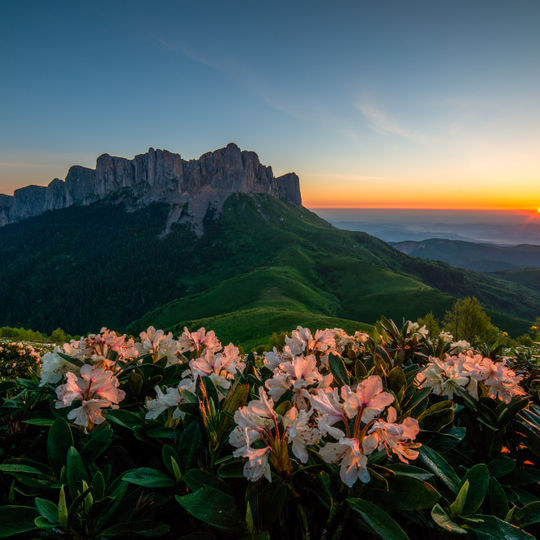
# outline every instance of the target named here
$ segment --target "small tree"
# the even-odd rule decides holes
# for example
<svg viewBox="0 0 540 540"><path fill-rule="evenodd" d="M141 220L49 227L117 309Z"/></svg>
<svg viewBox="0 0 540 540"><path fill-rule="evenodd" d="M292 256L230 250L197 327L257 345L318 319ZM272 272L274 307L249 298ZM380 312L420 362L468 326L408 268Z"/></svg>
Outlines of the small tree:
<svg viewBox="0 0 540 540"><path fill-rule="evenodd" d="M430 339L436 338L440 334L441 330L439 322L435 317L431 311L424 316L425 317L418 318L417 322L421 326L425 325L429 332Z"/></svg>
<svg viewBox="0 0 540 540"><path fill-rule="evenodd" d="M68 341L68 337L64 330L60 329L62 328L58 328L53 331L51 335L51 339L54 343L61 344L65 343Z"/></svg>
<svg viewBox="0 0 540 540"><path fill-rule="evenodd" d="M483 342L493 340L497 338L499 331L492 323L488 315L486 314L477 298L473 297L468 297L464 299L456 301L452 309L446 312L443 323L444 329L452 334L454 338L459 340L463 339L473 343Z"/></svg>

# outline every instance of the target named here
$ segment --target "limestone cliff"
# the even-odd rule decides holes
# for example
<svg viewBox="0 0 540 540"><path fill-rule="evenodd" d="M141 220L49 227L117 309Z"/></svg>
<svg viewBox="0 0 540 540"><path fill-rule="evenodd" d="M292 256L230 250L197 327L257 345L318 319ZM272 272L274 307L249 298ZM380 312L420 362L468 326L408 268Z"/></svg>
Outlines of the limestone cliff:
<svg viewBox="0 0 540 540"><path fill-rule="evenodd" d="M137 155L133 160L104 154L98 157L95 170L73 165L69 170L65 180L53 179L47 187L30 186L16 190L13 196L0 195L0 226L38 215L46 211L64 208L76 204L86 205L118 194L133 207L144 206L156 201L170 203L171 209L166 229L174 222L189 223L198 231L210 205L219 212L225 199L233 193L267 194L301 207L301 198L298 175L291 173L275 178L270 167L261 164L256 153L242 150L232 142L225 148L204 154L197 160L183 160L180 155L164 150L150 148L146 154Z"/></svg>

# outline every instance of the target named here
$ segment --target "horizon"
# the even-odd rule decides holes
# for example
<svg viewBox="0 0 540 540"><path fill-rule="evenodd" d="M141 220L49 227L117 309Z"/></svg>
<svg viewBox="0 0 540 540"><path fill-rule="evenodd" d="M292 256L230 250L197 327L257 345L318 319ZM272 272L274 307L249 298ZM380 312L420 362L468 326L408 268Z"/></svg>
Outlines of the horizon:
<svg viewBox="0 0 540 540"><path fill-rule="evenodd" d="M367 2L310 3L311 9L282 2L263 5L240 1L228 6L218 2L191 5L161 0L149 10L146 1L112 2L74 3L62 0L51 5L34 0L4 5L1 22L3 84L0 90L0 112L4 121L0 135L0 192L7 193L27 185L45 185L55 177L64 178L70 165L92 166L101 153L131 157L137 148L162 147L193 158L233 140L242 148L254 150L279 175L294 170L300 177L306 207L369 207L511 209L540 207L540 67L535 54L540 48L540 4L527 0L518 3L484 0L441 3L419 0L406 4L393 0L377 6ZM261 33L261 21L269 31Z"/></svg>

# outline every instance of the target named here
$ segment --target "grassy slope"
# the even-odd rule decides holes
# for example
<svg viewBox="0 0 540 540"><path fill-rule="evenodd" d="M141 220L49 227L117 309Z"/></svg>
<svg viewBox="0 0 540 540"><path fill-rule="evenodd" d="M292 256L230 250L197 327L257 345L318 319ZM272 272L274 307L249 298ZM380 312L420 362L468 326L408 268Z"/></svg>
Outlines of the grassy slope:
<svg viewBox="0 0 540 540"><path fill-rule="evenodd" d="M445 264L408 257L381 241L364 233L338 230L306 209L298 209L270 197L233 196L228 200L219 219L208 219L203 238L197 238L181 227L159 240L167 209L158 204L134 213L125 213L120 206L98 205L52 212L0 229L0 259L10 263L0 266L0 324L33 327L48 331L60 326L75 334L98 329L101 324L137 332L148 324L177 329L188 322L209 324L224 333L222 337L247 344L301 324L313 326L345 326L373 322L383 313L395 319L416 318L431 310L440 317L457 296L474 294L494 311L505 314L503 328L518 334L537 314L537 301L497 279L453 268Z"/></svg>

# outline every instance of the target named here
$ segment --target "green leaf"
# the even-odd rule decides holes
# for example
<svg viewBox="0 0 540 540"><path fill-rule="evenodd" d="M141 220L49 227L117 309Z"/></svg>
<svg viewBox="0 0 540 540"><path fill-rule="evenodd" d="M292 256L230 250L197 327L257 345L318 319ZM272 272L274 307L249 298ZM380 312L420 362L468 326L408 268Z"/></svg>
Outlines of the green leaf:
<svg viewBox="0 0 540 540"><path fill-rule="evenodd" d="M128 388L130 393L137 399L138 399L143 389L144 379L138 372L132 371L128 378Z"/></svg>
<svg viewBox="0 0 540 540"><path fill-rule="evenodd" d="M424 470L419 467L413 466L409 464L399 462L397 463L392 463L385 465L385 468L389 469L394 472L398 476L409 476L415 478L419 480L427 481L433 478L433 474Z"/></svg>
<svg viewBox="0 0 540 540"><path fill-rule="evenodd" d="M494 515L502 519L504 519L507 514L509 510L509 506L507 497L504 490L501 485L496 478L492 477L490 478L489 489L488 494L491 511Z"/></svg>
<svg viewBox="0 0 540 540"><path fill-rule="evenodd" d="M81 457L78 451L73 446L68 449L67 456L67 460L66 473L68 488L71 499L76 498L77 494L82 488L82 480L88 482L88 475Z"/></svg>
<svg viewBox="0 0 540 540"><path fill-rule="evenodd" d="M443 529L451 533L458 534L467 534L467 530L463 528L459 525L452 521L451 519L441 506L439 504L435 504L431 512L432 519Z"/></svg>
<svg viewBox="0 0 540 540"><path fill-rule="evenodd" d="M236 507L234 497L212 487L205 486L193 493L182 496L175 496L178 503L188 512L197 519L216 528L237 533L243 528L243 520L239 512Z"/></svg>
<svg viewBox="0 0 540 540"><path fill-rule="evenodd" d="M58 521L61 527L65 529L67 527L68 519L68 511L65 493L65 488L63 484L60 489L58 507Z"/></svg>
<svg viewBox="0 0 540 540"><path fill-rule="evenodd" d="M374 498L376 502L389 509L408 510L410 511L430 508L440 499L440 495L435 488L428 483L410 476L397 476L388 480L389 488L388 492L382 489L373 489L369 490L369 494Z"/></svg>
<svg viewBox="0 0 540 540"><path fill-rule="evenodd" d="M488 468L485 464L481 463L470 468L466 473L462 480L462 485L467 481L469 481L469 490L462 511L459 515L467 516L473 514L479 510L486 496L488 490L490 477Z"/></svg>
<svg viewBox="0 0 540 540"><path fill-rule="evenodd" d="M39 515L34 519L34 523L37 529L50 529L54 528L58 526L57 522L53 523L49 522L46 518L41 515Z"/></svg>
<svg viewBox="0 0 540 540"><path fill-rule="evenodd" d="M189 469L184 476L184 480L186 484L190 491L196 491L204 486L208 486L212 487L219 488L220 483L219 479L206 470L196 469Z"/></svg>
<svg viewBox="0 0 540 540"><path fill-rule="evenodd" d="M523 409L529 405L529 398L514 399L510 404L502 406L502 410L498 416L498 422L501 426L510 421Z"/></svg>
<svg viewBox="0 0 540 540"><path fill-rule="evenodd" d="M202 434L198 422L194 421L187 426L183 431L178 442L178 453L180 460L179 464L184 474L188 469L196 467L198 454L199 455L202 444Z"/></svg>
<svg viewBox="0 0 540 540"><path fill-rule="evenodd" d="M504 455L500 455L495 458L490 462L488 464L488 468L492 476L499 478L503 477L511 472L515 469L516 465L516 460Z"/></svg>
<svg viewBox="0 0 540 540"><path fill-rule="evenodd" d="M15 464L9 463L0 464L0 471L10 474L16 475L17 473L26 474L30 474L40 476L44 475L42 471L34 467L28 465L13 463Z"/></svg>
<svg viewBox="0 0 540 540"><path fill-rule="evenodd" d="M99 426L94 428L83 440L81 448L81 456L84 462L89 464L94 462L109 446L113 437L113 431L110 426L104 423Z"/></svg>
<svg viewBox="0 0 540 540"><path fill-rule="evenodd" d="M70 426L64 418L57 418L50 428L47 440L47 450L49 462L54 470L58 473L66 462L66 457L68 449L74 445L74 442Z"/></svg>
<svg viewBox="0 0 540 540"><path fill-rule="evenodd" d="M470 483L468 479L462 485L453 503L449 506L450 514L453 516L459 516L462 514L469 490Z"/></svg>
<svg viewBox="0 0 540 540"><path fill-rule="evenodd" d="M437 452L426 445L422 445L420 449L420 458L424 463L453 493L457 493L460 482L459 478L453 469L445 459Z"/></svg>
<svg viewBox="0 0 540 540"><path fill-rule="evenodd" d="M54 422L54 420L50 418L32 418L24 420L23 419L23 423L40 426L52 426Z"/></svg>
<svg viewBox="0 0 540 540"><path fill-rule="evenodd" d="M127 482L133 484L145 487L155 488L172 487L175 485L175 480L160 470L151 468L139 468L134 470L126 472L123 476L122 479Z"/></svg>
<svg viewBox="0 0 540 540"><path fill-rule="evenodd" d="M249 394L249 384L246 383L242 384L238 378L232 386L224 399L221 409L219 432L220 439L225 434L230 432L234 425L233 415L238 409L246 404Z"/></svg>
<svg viewBox="0 0 540 540"><path fill-rule="evenodd" d="M515 511L514 515L514 519L516 523L519 527L527 527L536 523L540 523L540 501L536 501L528 504L518 510Z"/></svg>
<svg viewBox="0 0 540 540"><path fill-rule="evenodd" d="M347 502L351 508L361 516L363 520L372 530L376 534L385 540L408 540L408 536L394 519L377 505L362 499L348 498Z"/></svg>
<svg viewBox="0 0 540 540"><path fill-rule="evenodd" d="M15 535L33 530L36 528L34 521L38 514L34 508L30 507L13 505L7 506L0 506L0 538L8 538Z"/></svg>
<svg viewBox="0 0 540 540"><path fill-rule="evenodd" d="M111 422L131 430L135 427L144 425L144 421L137 415L129 411L121 409L109 409L106 413L106 418Z"/></svg>
<svg viewBox="0 0 540 540"><path fill-rule="evenodd" d="M418 416L418 419L421 429L425 430L436 431L440 430L449 424L454 420L454 416L453 405L451 401L441 401L432 405Z"/></svg>
<svg viewBox="0 0 540 540"><path fill-rule="evenodd" d="M36 498L34 501L35 506L40 515L47 519L48 522L52 524L58 524L58 506L51 501L44 499L40 498Z"/></svg>
<svg viewBox="0 0 540 540"><path fill-rule="evenodd" d="M329 364L330 370L336 380L342 385L350 385L350 377L346 367L341 357L330 353L329 358Z"/></svg>
<svg viewBox="0 0 540 540"><path fill-rule="evenodd" d="M405 402L401 404L402 411L404 416L411 416L411 412L425 400L427 399L431 392L431 388L421 388L423 389L416 390Z"/></svg>
<svg viewBox="0 0 540 540"><path fill-rule="evenodd" d="M162 460L165 467L169 473L174 474L174 468L172 462L173 459L177 464L181 461L178 454L174 448L170 445L166 444L162 446Z"/></svg>
<svg viewBox="0 0 540 540"><path fill-rule="evenodd" d="M398 393L403 387L407 385L407 381L405 373L400 366L395 366L390 372L388 376L388 386L394 393Z"/></svg>
<svg viewBox="0 0 540 540"><path fill-rule="evenodd" d="M477 514L471 517L477 518L482 521L468 523L467 528L473 531L483 540L533 540L536 538L521 529L502 520L494 516L488 515Z"/></svg>
<svg viewBox="0 0 540 540"><path fill-rule="evenodd" d="M105 480L104 476L101 471L98 470L94 475L92 479L91 485L92 493L95 499L98 500L102 499L105 495L106 488L105 487Z"/></svg>

